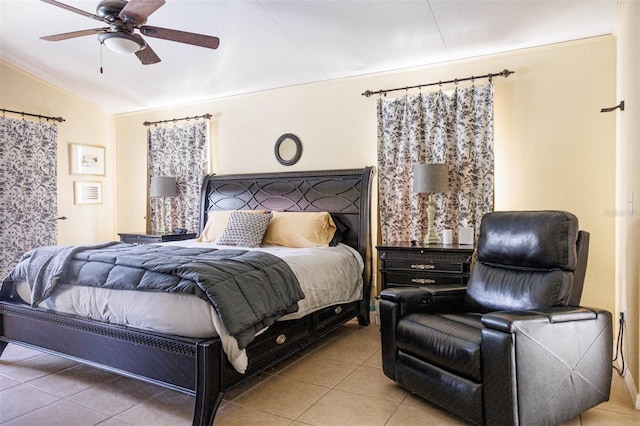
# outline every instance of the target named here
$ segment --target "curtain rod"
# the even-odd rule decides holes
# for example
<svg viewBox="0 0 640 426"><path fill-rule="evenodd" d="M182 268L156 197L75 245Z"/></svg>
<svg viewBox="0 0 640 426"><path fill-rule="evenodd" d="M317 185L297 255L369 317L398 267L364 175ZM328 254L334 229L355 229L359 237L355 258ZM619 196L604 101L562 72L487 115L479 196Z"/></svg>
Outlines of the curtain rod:
<svg viewBox="0 0 640 426"><path fill-rule="evenodd" d="M457 84L458 83L464 81L474 81L475 79L479 79L488 78L491 83L492 78L498 76L502 76L506 78L515 72L505 69L503 71L495 73L491 73L479 76L473 76L465 78L449 80L417 85L403 87L390 89L384 89L376 91L372 91L368 90L361 94L362 96L369 97L376 94L382 94L386 95L386 93L394 91L407 90L416 88L420 89L423 87L453 83Z"/></svg>
<svg viewBox="0 0 640 426"><path fill-rule="evenodd" d="M211 113L207 113L199 116L187 117L170 119L152 122L147 121L143 122L143 125L147 126L165 123L181 121L194 119L198 119L202 118L211 119L212 117Z"/></svg>
<svg viewBox="0 0 640 426"><path fill-rule="evenodd" d="M36 114L10 110L2 108L0 110L3 114L6 113L10 113L19 114L23 116L27 116L36 117L40 119L53 120L53 121L64 122L65 120L64 118L60 117L53 117Z"/></svg>

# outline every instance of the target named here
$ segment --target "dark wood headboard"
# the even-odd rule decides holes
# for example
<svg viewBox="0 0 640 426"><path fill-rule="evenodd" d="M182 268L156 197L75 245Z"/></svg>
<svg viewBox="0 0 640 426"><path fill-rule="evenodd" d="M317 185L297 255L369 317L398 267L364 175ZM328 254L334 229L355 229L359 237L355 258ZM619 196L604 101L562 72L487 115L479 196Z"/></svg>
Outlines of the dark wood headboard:
<svg viewBox="0 0 640 426"><path fill-rule="evenodd" d="M207 212L211 210L255 210L259 209L283 211L327 211L348 227L342 242L358 250L362 256L365 263L364 279L365 289L364 297L368 300L371 288L372 260L371 217L371 186L374 167L367 167L362 169L335 170L225 175L209 175L204 178L201 193L199 232L203 231L207 218Z"/></svg>

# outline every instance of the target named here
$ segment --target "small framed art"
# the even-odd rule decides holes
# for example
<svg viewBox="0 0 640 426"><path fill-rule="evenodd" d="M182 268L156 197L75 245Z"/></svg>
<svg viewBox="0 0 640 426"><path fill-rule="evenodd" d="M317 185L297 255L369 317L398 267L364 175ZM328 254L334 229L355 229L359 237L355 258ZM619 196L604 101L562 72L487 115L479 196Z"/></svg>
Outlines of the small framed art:
<svg viewBox="0 0 640 426"><path fill-rule="evenodd" d="M69 153L70 173L74 175L105 175L105 148L100 146L73 144L69 144Z"/></svg>
<svg viewBox="0 0 640 426"><path fill-rule="evenodd" d="M85 204L102 204L102 182L94 182L74 181L74 200L76 205Z"/></svg>

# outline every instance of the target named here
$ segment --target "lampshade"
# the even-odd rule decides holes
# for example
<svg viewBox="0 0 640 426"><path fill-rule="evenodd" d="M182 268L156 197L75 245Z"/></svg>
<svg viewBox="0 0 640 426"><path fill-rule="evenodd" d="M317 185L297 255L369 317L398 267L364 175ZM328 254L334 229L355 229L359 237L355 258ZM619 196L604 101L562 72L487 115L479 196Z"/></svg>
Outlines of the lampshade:
<svg viewBox="0 0 640 426"><path fill-rule="evenodd" d="M175 197L177 194L176 177L151 177L150 193L150 197L154 198L161 197Z"/></svg>
<svg viewBox="0 0 640 426"><path fill-rule="evenodd" d="M413 167L413 192L416 193L430 193L428 194L447 192L449 188L448 165L446 164L415 164Z"/></svg>
<svg viewBox="0 0 640 426"><path fill-rule="evenodd" d="M145 44L136 39L135 36L125 33L115 33L107 32L105 33L100 33L98 36L99 41L105 45L111 50L120 54L129 54L134 53L144 48Z"/></svg>

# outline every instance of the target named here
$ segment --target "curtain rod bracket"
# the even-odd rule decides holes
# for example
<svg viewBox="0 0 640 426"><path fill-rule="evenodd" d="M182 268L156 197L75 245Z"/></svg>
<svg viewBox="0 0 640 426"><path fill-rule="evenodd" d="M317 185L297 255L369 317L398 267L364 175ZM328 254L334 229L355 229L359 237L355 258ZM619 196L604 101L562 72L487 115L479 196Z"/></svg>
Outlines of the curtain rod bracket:
<svg viewBox="0 0 640 426"><path fill-rule="evenodd" d="M624 100L614 107L604 108L602 108L600 112L603 113L608 112L612 112L616 110L616 109L620 109L620 111L624 111L625 109L625 102Z"/></svg>

